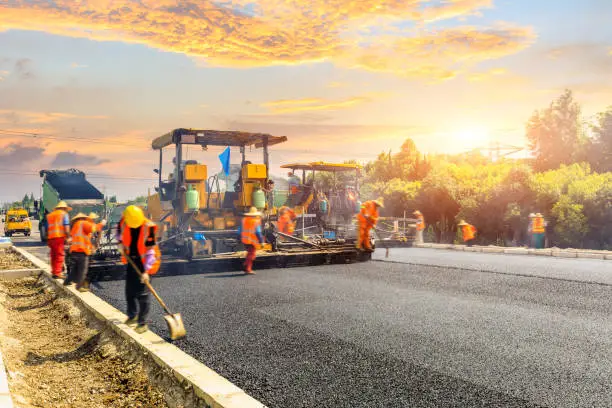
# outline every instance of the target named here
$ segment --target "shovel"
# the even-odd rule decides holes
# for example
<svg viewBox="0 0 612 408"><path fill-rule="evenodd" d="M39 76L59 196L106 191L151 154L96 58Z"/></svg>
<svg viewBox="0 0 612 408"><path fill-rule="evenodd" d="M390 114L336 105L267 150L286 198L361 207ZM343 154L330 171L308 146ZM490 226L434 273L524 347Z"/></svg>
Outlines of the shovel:
<svg viewBox="0 0 612 408"><path fill-rule="evenodd" d="M186 336L186 331L180 313L172 314L166 305L148 281L145 284L164 310L166 314L164 318L168 326L171 340L176 340ZM139 276L142 276L142 273L131 258L121 249L120 250L123 255L128 261Z"/></svg>

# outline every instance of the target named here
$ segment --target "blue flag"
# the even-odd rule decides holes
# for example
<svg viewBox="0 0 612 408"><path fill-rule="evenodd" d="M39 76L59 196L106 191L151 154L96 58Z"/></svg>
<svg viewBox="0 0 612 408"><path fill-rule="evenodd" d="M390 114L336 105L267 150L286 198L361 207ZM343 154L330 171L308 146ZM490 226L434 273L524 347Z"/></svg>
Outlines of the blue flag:
<svg viewBox="0 0 612 408"><path fill-rule="evenodd" d="M224 174L229 177L230 171L230 147L228 146L219 156L219 158L223 167Z"/></svg>

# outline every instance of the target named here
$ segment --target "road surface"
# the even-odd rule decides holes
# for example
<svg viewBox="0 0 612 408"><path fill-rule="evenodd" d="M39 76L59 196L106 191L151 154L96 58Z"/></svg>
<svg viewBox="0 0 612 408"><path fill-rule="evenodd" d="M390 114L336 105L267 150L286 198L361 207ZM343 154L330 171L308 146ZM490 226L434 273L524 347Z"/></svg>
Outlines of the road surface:
<svg viewBox="0 0 612 408"><path fill-rule="evenodd" d="M215 273L154 278L153 282L170 307L182 313L189 336L175 344L271 407L524 407L539 406L562 407L612 407L612 289L605 274L612 273L612 264L597 260L540 258L531 256L485 254L419 249L391 249L391 262L384 262L384 251L377 255L378 261L361 264L265 270L250 278L234 273ZM123 281L105 281L94 292L124 311ZM151 313L152 329L163 336L168 335L158 307ZM31 246L37 237L22 240L38 254L46 252Z"/></svg>

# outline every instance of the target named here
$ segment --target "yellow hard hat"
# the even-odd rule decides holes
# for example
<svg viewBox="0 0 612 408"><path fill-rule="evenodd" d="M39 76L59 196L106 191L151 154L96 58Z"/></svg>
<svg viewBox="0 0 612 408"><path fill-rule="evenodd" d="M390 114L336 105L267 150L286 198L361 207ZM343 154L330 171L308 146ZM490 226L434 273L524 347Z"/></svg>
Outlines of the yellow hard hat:
<svg viewBox="0 0 612 408"><path fill-rule="evenodd" d="M465 220L461 220L458 224L458 226L464 226L469 225Z"/></svg>
<svg viewBox="0 0 612 408"><path fill-rule="evenodd" d="M143 212L141 208L137 206L133 205L129 205L124 211L123 215L125 222L129 228L137 228L141 226L145 221L145 217Z"/></svg>
<svg viewBox="0 0 612 408"><path fill-rule="evenodd" d="M74 220L88 218L88 216L83 213L79 213L73 217L71 221L76 221Z"/></svg>
<svg viewBox="0 0 612 408"><path fill-rule="evenodd" d="M372 201L376 204L376 205L382 208L384 208L384 199L383 197L379 197L378 199Z"/></svg>
<svg viewBox="0 0 612 408"><path fill-rule="evenodd" d="M250 207L249 212L242 214L245 216L261 216L262 214L263 213L259 212L257 208L253 206L254 207Z"/></svg>
<svg viewBox="0 0 612 408"><path fill-rule="evenodd" d="M89 219L94 220L98 219L99 217L96 213L92 212L90 212L90 214L88 216Z"/></svg>
<svg viewBox="0 0 612 408"><path fill-rule="evenodd" d="M63 209L67 211L71 211L73 209L66 203L67 202L62 200L53 208L56 209Z"/></svg>

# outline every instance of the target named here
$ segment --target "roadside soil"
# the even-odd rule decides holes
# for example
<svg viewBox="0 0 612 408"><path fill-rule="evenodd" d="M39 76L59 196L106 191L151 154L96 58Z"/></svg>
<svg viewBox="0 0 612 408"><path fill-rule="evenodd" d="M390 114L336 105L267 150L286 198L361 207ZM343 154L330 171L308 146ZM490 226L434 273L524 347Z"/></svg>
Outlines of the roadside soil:
<svg viewBox="0 0 612 408"><path fill-rule="evenodd" d="M35 266L31 263L16 253L11 250L0 248L0 270L23 269L34 268Z"/></svg>
<svg viewBox="0 0 612 408"><path fill-rule="evenodd" d="M104 331L89 327L79 311L68 299L58 298L55 292L33 277L10 281L0 281L0 343L8 376L9 385L15 406L19 408L42 407L68 408L125 407L167 407L162 394L159 389L151 385L141 362L127 351L115 346ZM22 267L18 262L9 267L13 269ZM6 262L3 253L0 260Z"/></svg>

